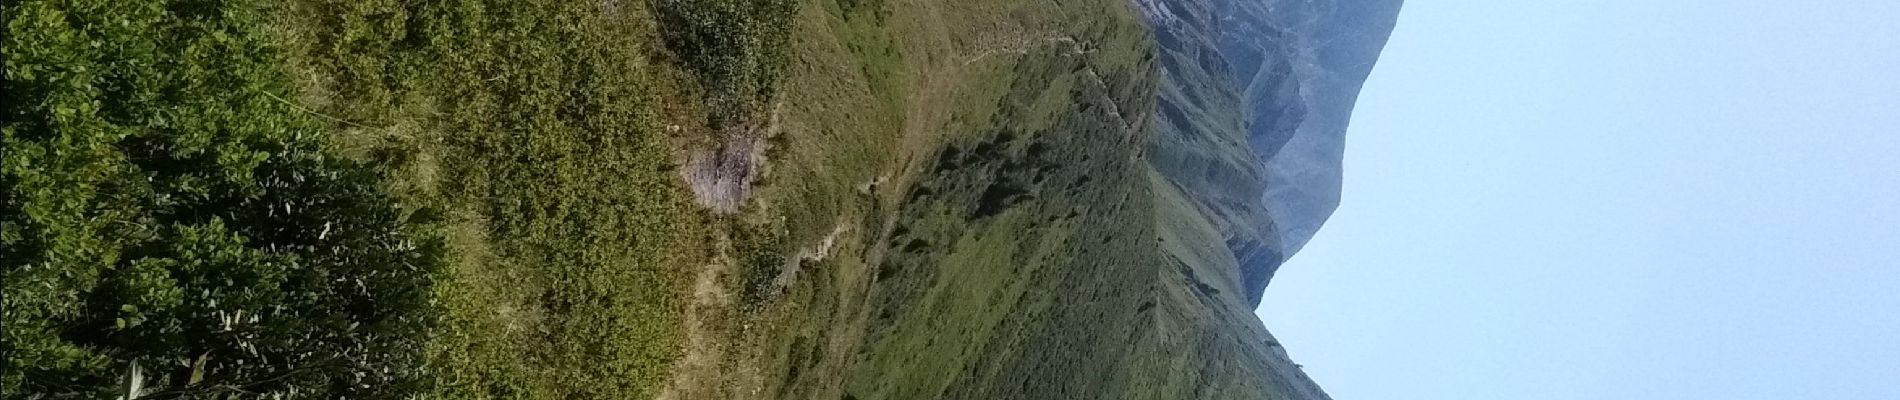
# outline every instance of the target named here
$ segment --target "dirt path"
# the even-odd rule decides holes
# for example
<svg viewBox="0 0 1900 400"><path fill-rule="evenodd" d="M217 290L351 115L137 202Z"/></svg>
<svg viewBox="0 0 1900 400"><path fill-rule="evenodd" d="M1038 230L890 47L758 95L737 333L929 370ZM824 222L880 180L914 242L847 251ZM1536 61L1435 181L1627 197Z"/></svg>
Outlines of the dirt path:
<svg viewBox="0 0 1900 400"><path fill-rule="evenodd" d="M851 224L841 219L828 234L816 244L811 247L803 248L793 257L789 257L772 283L772 294L777 295L796 282L799 274L806 263L822 261L829 257L837 244L837 239L852 228Z"/></svg>
<svg viewBox="0 0 1900 400"><path fill-rule="evenodd" d="M661 400L686 400L706 397L713 394L697 392L718 384L707 380L721 378L720 363L727 357L728 347L717 339L718 335L713 326L712 317L733 306L733 296L720 281L720 277L732 273L736 263L727 255L731 245L726 235L719 235L715 244L720 249L719 254L713 261L701 267L695 275L692 294L692 304L687 307L685 315L686 341L684 352L671 371L671 377L656 399Z"/></svg>

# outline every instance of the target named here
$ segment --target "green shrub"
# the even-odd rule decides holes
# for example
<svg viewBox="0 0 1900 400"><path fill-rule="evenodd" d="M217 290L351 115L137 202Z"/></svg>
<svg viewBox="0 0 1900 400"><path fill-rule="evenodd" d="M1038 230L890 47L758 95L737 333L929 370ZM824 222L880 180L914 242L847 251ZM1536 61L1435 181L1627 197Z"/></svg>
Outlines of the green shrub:
<svg viewBox="0 0 1900 400"><path fill-rule="evenodd" d="M792 18L798 2L787 0L653 0L662 35L668 48L686 68L694 73L710 92L712 124L716 127L734 122L772 98L784 66Z"/></svg>
<svg viewBox="0 0 1900 400"><path fill-rule="evenodd" d="M429 324L430 276L440 263L441 247L427 220L410 216L376 186L381 179L372 167L326 154L314 116L277 95L288 91L280 57L265 42L259 6L246 0L32 0L5 2L5 102L0 107L0 246L0 277L4 282L4 366L0 388L9 398L60 397L104 398L120 395L122 375L142 368L151 397L299 394L315 397L399 397L416 389L422 334Z"/></svg>
<svg viewBox="0 0 1900 400"><path fill-rule="evenodd" d="M789 253L786 228L782 223L752 223L744 221L733 221L731 226L734 260L739 267L737 271L739 279L741 299L743 303L749 306L760 304L780 288L775 287L775 281L793 255Z"/></svg>

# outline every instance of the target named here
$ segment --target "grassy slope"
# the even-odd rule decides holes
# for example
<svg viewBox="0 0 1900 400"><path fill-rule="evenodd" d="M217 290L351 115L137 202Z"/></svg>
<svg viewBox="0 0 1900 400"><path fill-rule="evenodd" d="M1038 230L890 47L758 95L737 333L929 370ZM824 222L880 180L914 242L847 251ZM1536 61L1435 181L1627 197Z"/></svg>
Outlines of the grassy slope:
<svg viewBox="0 0 1900 400"><path fill-rule="evenodd" d="M710 392L765 393L782 398L909 398L921 396L984 397L1047 390L1078 394L1110 375L1113 363L1097 363L1086 349L1109 347L1106 343L1075 342L1116 336L1058 334L1061 326L1127 327L1097 317L1131 318L1147 281L1128 274L1090 274L1087 265L1113 262L1117 271L1143 268L1133 253L1148 234L1146 183L1135 163L1153 89L1145 35L1124 5L1108 1L1066 5L1015 1L941 2L934 1L850 2L807 2L800 14L771 167L748 218L764 231L783 230L782 256L818 246L829 232L843 233L826 259L782 264L803 272L787 286L725 315L727 340L751 350L729 352L724 379L702 384ZM750 263L741 274L780 275L780 258L764 257L768 262ZM1020 378L1028 374L1063 378L1059 389ZM1062 301L1069 296L1102 297L1094 303Z"/></svg>
<svg viewBox="0 0 1900 400"><path fill-rule="evenodd" d="M1132 348L1130 371L1141 371L1122 380L1141 398L1271 399L1323 399L1327 398L1290 360L1253 313L1243 294L1235 289L1239 283L1237 262L1219 240L1221 233L1184 193L1177 190L1158 172L1149 174L1158 192L1157 214L1158 232L1169 267L1158 270L1160 282L1154 319L1141 333L1149 345ZM1150 371L1168 371L1158 376Z"/></svg>
<svg viewBox="0 0 1900 400"><path fill-rule="evenodd" d="M698 129L697 93L683 74L639 51L654 48L637 2L604 15L567 2L512 9L503 3L424 10L447 16L433 59L468 61L420 69L433 77L399 91L379 110L332 108L349 120L387 120L379 130L354 130L344 141L373 149L376 142L413 140L412 190L456 210L452 240L462 257L442 294L458 332L436 348L452 389L547 396L653 393L659 363L673 356L681 303L663 293L625 288L683 286L682 265L710 261L739 267L714 281L741 300L702 309L720 347L710 378L671 392L675 397L882 398L1277 398L1309 390L1243 304L1234 260L1215 239L1255 219L1246 208L1184 197L1180 190L1225 193L1218 184L1247 173L1243 145L1229 137L1185 137L1177 125L1148 140L1155 94L1189 96L1194 79L1157 88L1153 50L1125 4L1110 1L1062 4L1016 1L804 1L794 27L782 95L770 112L776 130L757 201L736 219L713 221L685 212L653 136L662 124ZM1201 179L1166 179L1149 168L1196 164ZM1235 133L1226 117L1192 117L1207 134ZM562 107L578 92L634 101L579 101L584 112ZM698 240L714 255L657 251ZM450 138L429 131L488 132ZM1144 152L1181 156L1145 161ZM697 230L723 231L708 243Z"/></svg>
<svg viewBox="0 0 1900 400"><path fill-rule="evenodd" d="M1013 1L941 2L810 1L799 15L780 128L760 202L749 214L755 225L784 235L765 262L748 264L740 273L779 276L786 269L799 270L798 278L727 315L727 371L704 392L793 399L1033 398L1282 398L1299 391L1296 368L1277 355L1242 296L1234 257L1222 245L1220 232L1241 219L1211 220L1171 182L1153 171L1143 152L1165 149L1229 158L1228 166L1247 166L1239 140L1186 146L1148 141L1158 80L1147 34L1121 2L1048 3ZM832 232L843 232L825 259L784 262L794 253L821 247ZM1213 189L1223 176L1210 176L1195 189Z"/></svg>
<svg viewBox="0 0 1900 400"><path fill-rule="evenodd" d="M1186 282L1164 290L1166 300L1152 330L1144 332L1161 343L1139 359L1155 365L1147 369L1174 371L1197 383L1191 386L1151 384L1160 398L1274 398L1323 399L1328 397L1294 365L1252 312L1264 274L1243 272L1240 257L1272 256L1274 233L1258 195L1264 191L1265 174L1247 143L1239 95L1227 79L1229 65L1219 60L1210 28L1222 18L1204 2L1188 1L1153 2L1172 11L1167 14L1181 19L1156 25L1157 51L1164 69L1157 110L1156 131L1148 145L1154 156L1149 160L1150 178L1160 195L1157 216L1163 248L1174 267L1161 270L1162 280Z"/></svg>
<svg viewBox="0 0 1900 400"><path fill-rule="evenodd" d="M710 217L692 209L673 169L673 150L712 138L701 79L667 61L648 1L369 1L285 0L272 9L305 114L327 121L335 148L389 168L387 187L409 211L441 213L453 261L434 286L443 321L427 350L429 372L441 397L646 398L661 392L679 398L1177 398L1220 394L1245 397L1290 390L1251 316L1235 297L1232 258L1217 251L1221 220L1198 220L1176 187L1157 178L1144 158L1151 129L1157 81L1149 36L1122 2L808 0L797 15L780 100L766 111L775 124L768 168L752 205L737 217ZM679 367L688 326L706 325L712 337L709 368ZM712 276L708 297L740 300L688 305L694 271L708 263L736 267Z"/></svg>
<svg viewBox="0 0 1900 400"><path fill-rule="evenodd" d="M1002 397L1057 398L1087 393L1111 374L1115 363L1100 363L1091 349L1112 348L1133 316L1146 280L1132 279L1142 268L1140 243L1149 236L1143 222L1147 207L1138 171L1130 168L1139 138L1108 103L1133 99L1107 97L1086 58L1065 56L1067 49L1049 48L1028 53L1015 61L1013 75L992 119L977 139L949 143L911 189L881 264L872 298L871 333L851 379L853 395L863 398L993 398Z"/></svg>

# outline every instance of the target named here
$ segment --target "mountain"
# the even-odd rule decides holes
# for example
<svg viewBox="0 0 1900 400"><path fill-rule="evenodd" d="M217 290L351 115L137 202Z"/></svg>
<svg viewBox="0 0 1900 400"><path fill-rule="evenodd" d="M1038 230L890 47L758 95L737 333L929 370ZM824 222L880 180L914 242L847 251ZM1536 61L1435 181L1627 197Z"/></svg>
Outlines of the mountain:
<svg viewBox="0 0 1900 400"><path fill-rule="evenodd" d="M9 0L4 14L6 79L0 82L0 282L4 288L0 393L23 398L234 397L620 399L1327 399L1253 314L1276 267L1305 243L1337 204L1343 135L1355 95L1399 11L1397 1L1084 0L156 0Z"/></svg>
<svg viewBox="0 0 1900 400"><path fill-rule="evenodd" d="M1339 204L1345 133L1357 95L1393 28L1402 2L1398 0L1263 0L1145 0L1137 3L1160 45L1164 71L1157 139L1151 143L1155 167L1192 198L1202 213L1221 227L1228 246L1240 261L1249 303L1254 305L1279 265L1305 245Z"/></svg>
<svg viewBox="0 0 1900 400"><path fill-rule="evenodd" d="M714 321L755 322L714 342L748 344L708 355L699 372L683 375L684 398L721 398L754 391L785 399L1327 399L1253 313L1271 273L1313 233L1337 204L1340 152L1351 104L1396 18L1399 2L1264 2L1216 0L1086 1L1063 4L996 0L945 3L919 0L884 3L884 8L825 8L829 16L807 11L796 28L780 126L789 146L770 160L756 199L790 219L749 226L786 232L785 247L830 256L798 262L765 256L764 268L740 266L736 273L779 277L750 314L729 314Z"/></svg>

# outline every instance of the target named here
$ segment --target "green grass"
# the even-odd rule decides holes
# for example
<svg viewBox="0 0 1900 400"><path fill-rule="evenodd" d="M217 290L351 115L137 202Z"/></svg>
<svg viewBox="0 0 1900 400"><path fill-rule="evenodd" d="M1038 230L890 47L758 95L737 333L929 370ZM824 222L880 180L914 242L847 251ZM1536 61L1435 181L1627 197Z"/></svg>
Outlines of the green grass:
<svg viewBox="0 0 1900 400"><path fill-rule="evenodd" d="M1151 252L1150 200L1136 156L1142 136L1121 123L1126 117L1110 113L1109 103L1140 103L1132 97L1116 97L1088 74L1111 69L1131 59L1090 59L1064 55L1069 49L1047 48L1015 59L1012 83L996 105L984 139L946 145L914 187L897 223L905 234L893 236L891 254L880 267L871 303L876 305L863 359L849 377L850 394L862 399L1117 397L1105 382L1120 369L1115 357L1097 351L1121 347L1139 320L1139 306L1153 282L1139 277Z"/></svg>
<svg viewBox="0 0 1900 400"><path fill-rule="evenodd" d="M856 234L833 259L799 265L805 277L736 318L728 340L744 349L726 365L758 367L753 373L734 367L722 383L783 399L1036 398L1278 398L1307 381L1267 346L1268 337L1246 306L1234 257L1223 245L1223 232L1246 232L1255 210L1236 206L1248 187L1220 184L1252 174L1237 123L1213 108L1194 110L1195 133L1168 126L1152 111L1164 86L1173 96L1220 96L1208 82L1169 86L1154 76L1158 63L1145 33L1119 3L1046 4L1029 2L819 1L799 14L785 90L785 130L761 195L767 207L750 211L747 219L786 230L779 256L810 246L840 223ZM1078 54L1052 38L1069 38L1090 51Z"/></svg>
<svg viewBox="0 0 1900 400"><path fill-rule="evenodd" d="M763 184L766 208L752 211L754 220L773 221L784 215L788 252L810 245L841 223L855 233L835 258L800 267L813 271L742 319L752 322L729 339L758 352L731 362L763 365L760 377L732 372L725 383L739 387L757 380L760 391L774 398L845 398L849 399L1118 397L1109 379L1125 372L1104 350L1141 345L1128 341L1144 326L1137 310L1151 297L1161 253L1153 247L1153 207L1146 167L1139 159L1154 85L1144 33L1120 4L1103 3L1064 8L1020 2L891 2L870 6L822 1L801 11L785 88L785 147L774 149L773 172Z"/></svg>

